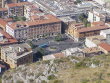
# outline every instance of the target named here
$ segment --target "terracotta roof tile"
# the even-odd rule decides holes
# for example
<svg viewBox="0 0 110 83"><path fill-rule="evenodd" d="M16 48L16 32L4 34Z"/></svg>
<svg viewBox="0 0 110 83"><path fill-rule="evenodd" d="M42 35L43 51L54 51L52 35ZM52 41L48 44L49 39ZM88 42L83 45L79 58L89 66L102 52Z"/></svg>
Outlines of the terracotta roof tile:
<svg viewBox="0 0 110 83"><path fill-rule="evenodd" d="M29 4L29 2L22 2L18 3L15 3L7 4L8 7L11 7L22 6Z"/></svg>
<svg viewBox="0 0 110 83"><path fill-rule="evenodd" d="M97 21L99 22L92 22L91 24L95 26L104 25L106 24L102 21Z"/></svg>
<svg viewBox="0 0 110 83"><path fill-rule="evenodd" d="M88 28L84 27L86 28L82 28L76 31L80 32L78 33L87 32L99 30L109 29L110 27L106 25L102 26L99 26L87 27Z"/></svg>
<svg viewBox="0 0 110 83"><path fill-rule="evenodd" d="M7 8L0 8L0 11L7 11Z"/></svg>
<svg viewBox="0 0 110 83"><path fill-rule="evenodd" d="M64 54L62 53L57 53L55 54L52 55L56 58L59 58L64 57Z"/></svg>
<svg viewBox="0 0 110 83"><path fill-rule="evenodd" d="M18 41L6 32L2 30L0 30L0 33L3 34L4 38L5 38L9 41L4 42L0 41L0 45L11 44L19 42Z"/></svg>
<svg viewBox="0 0 110 83"><path fill-rule="evenodd" d="M27 22L21 21L15 22L11 24L8 24L11 28L16 29L17 29L16 25L18 24L22 25L31 26L36 25L45 24L57 22L61 22L61 20L60 20L54 16L52 15L45 15L42 17L36 16L32 16L33 20L31 21L25 21ZM46 20L45 18L46 16Z"/></svg>
<svg viewBox="0 0 110 83"><path fill-rule="evenodd" d="M110 51L110 45L106 43L102 43L98 45L100 46L100 47L108 51Z"/></svg>
<svg viewBox="0 0 110 83"><path fill-rule="evenodd" d="M0 18L0 24L1 26L6 27L7 22L3 19Z"/></svg>

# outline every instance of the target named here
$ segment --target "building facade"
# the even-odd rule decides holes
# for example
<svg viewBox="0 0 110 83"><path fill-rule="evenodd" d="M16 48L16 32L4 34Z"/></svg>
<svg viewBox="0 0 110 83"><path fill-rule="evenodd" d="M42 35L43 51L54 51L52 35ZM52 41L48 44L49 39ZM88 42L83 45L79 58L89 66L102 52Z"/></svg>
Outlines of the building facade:
<svg viewBox="0 0 110 83"><path fill-rule="evenodd" d="M20 65L28 63L33 61L33 55L32 57L33 53L31 48L28 44L24 43L26 44L16 44L7 46L3 46L1 49L1 59L5 62L10 65L11 68L14 68Z"/></svg>
<svg viewBox="0 0 110 83"><path fill-rule="evenodd" d="M61 29L62 25L61 27L62 22L57 18L51 15L45 15L39 18L36 18L36 20L30 21L22 22L8 23L6 26L6 32L13 36L14 37L18 40L32 39L45 37L54 36L58 34L61 34Z"/></svg>

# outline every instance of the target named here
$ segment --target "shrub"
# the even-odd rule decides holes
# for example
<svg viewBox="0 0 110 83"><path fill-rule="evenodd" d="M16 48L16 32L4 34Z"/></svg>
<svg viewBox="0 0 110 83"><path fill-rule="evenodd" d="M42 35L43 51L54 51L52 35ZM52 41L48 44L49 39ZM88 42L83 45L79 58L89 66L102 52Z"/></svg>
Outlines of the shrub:
<svg viewBox="0 0 110 83"><path fill-rule="evenodd" d="M50 75L46 78L49 80L52 80L56 78L55 75Z"/></svg>
<svg viewBox="0 0 110 83"><path fill-rule="evenodd" d="M41 83L48 83L44 80L42 80Z"/></svg>
<svg viewBox="0 0 110 83"><path fill-rule="evenodd" d="M23 81L19 80L18 79L16 83L25 83Z"/></svg>
<svg viewBox="0 0 110 83"><path fill-rule="evenodd" d="M85 64L82 60L81 62L75 64L76 69L77 68L79 68L84 67L82 68L86 67L86 62Z"/></svg>
<svg viewBox="0 0 110 83"><path fill-rule="evenodd" d="M82 78L81 83L89 83L89 80L87 79L83 79Z"/></svg>
<svg viewBox="0 0 110 83"><path fill-rule="evenodd" d="M54 83L63 83L63 80L55 80Z"/></svg>

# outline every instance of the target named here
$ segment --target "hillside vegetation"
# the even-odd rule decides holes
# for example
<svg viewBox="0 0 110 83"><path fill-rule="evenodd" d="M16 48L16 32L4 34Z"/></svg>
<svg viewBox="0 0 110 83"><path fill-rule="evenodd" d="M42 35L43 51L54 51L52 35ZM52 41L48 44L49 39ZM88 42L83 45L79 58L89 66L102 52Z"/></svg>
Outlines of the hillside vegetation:
<svg viewBox="0 0 110 83"><path fill-rule="evenodd" d="M101 56L90 57L84 58L70 57L58 59L47 61L40 61L35 63L23 65L15 69L8 70L2 77L2 83L110 83L110 56L104 55L99 55Z"/></svg>

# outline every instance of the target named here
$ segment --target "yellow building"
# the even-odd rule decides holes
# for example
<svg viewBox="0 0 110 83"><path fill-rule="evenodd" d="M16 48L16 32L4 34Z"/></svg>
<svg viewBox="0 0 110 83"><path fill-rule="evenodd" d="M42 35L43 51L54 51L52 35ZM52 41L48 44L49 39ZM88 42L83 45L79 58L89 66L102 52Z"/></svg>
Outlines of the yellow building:
<svg viewBox="0 0 110 83"><path fill-rule="evenodd" d="M76 31L77 30L78 30L84 27L84 24L82 23L71 23L70 26L67 31L68 32L66 33L72 37L74 37L74 35Z"/></svg>
<svg viewBox="0 0 110 83"><path fill-rule="evenodd" d="M31 48L28 44L24 43L25 44L17 44L6 46L1 47L1 59L5 62L10 65L11 68L14 68L20 65L28 63L33 61L33 53Z"/></svg>
<svg viewBox="0 0 110 83"><path fill-rule="evenodd" d="M72 37L77 41L84 39L86 38L84 37L94 36L95 35L99 35L101 30L109 29L110 27L107 25L101 25L88 27L84 27L82 23L82 26L81 24L77 24L77 25L74 24L70 26L72 27L68 29L68 34Z"/></svg>

